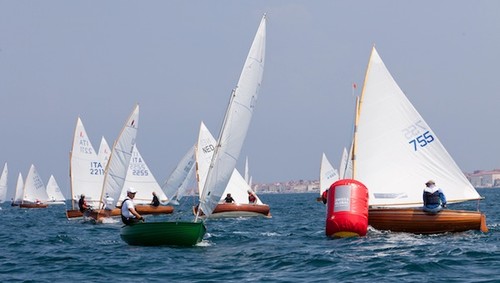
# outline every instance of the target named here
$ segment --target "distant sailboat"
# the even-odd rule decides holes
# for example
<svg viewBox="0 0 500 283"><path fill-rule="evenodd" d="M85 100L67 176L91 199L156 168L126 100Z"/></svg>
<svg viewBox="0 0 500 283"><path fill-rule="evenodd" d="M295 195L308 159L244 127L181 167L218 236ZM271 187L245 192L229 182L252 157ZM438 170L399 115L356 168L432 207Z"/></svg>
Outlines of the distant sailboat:
<svg viewBox="0 0 500 283"><path fill-rule="evenodd" d="M86 203L97 210L102 204L100 199L102 186L103 185L105 168L103 164L105 157L99 156L95 151L85 129L80 117L78 117L73 137L73 142L70 154L70 187L72 203L71 208L66 211L67 219L82 217L84 215L79 211L78 202L81 195L85 195ZM101 148L105 147L101 142Z"/></svg>
<svg viewBox="0 0 500 283"><path fill-rule="evenodd" d="M24 181L23 197L22 201L19 206L22 208L45 208L48 206L47 201L48 201L48 197L45 186L34 165L32 164L29 171L25 183Z"/></svg>
<svg viewBox="0 0 500 283"><path fill-rule="evenodd" d="M7 190L8 186L8 170L7 163L5 163L2 173L0 177L0 203L2 203L6 201Z"/></svg>
<svg viewBox="0 0 500 283"><path fill-rule="evenodd" d="M247 182L235 168L232 173L225 189L218 202L219 202L213 211L211 216L212 218L233 217L245 217L260 216L271 217L269 205L263 204L257 195L251 188ZM199 193L201 194L205 184L210 165L216 145L216 140L202 121L200 129L198 144L196 154L197 174ZM227 194L230 194L234 200L234 203L225 203L224 200ZM249 202L249 192L255 196L255 202L251 204ZM197 207L195 207L194 213L197 214Z"/></svg>
<svg viewBox="0 0 500 283"><path fill-rule="evenodd" d="M369 190L369 224L376 229L397 232L407 232L423 234L475 230L487 231L485 216L478 211L471 211L444 209L439 213L433 214L423 211L422 197L424 185L429 179L433 179L444 191L448 204L481 199L480 195L470 183L434 133L401 90L387 69L374 47L373 47L367 70L363 90L357 108L357 116L354 136L353 159L353 178L363 183Z"/></svg>
<svg viewBox="0 0 500 283"><path fill-rule="evenodd" d="M12 206L19 206L19 205L22 201L23 197L24 183L23 178L21 173L19 173L16 185L15 195L11 203Z"/></svg>
<svg viewBox="0 0 500 283"><path fill-rule="evenodd" d="M175 204L179 204L178 201L185 195L188 190L188 186L191 178L194 174L195 156L195 146L192 146L180 161L169 177L165 182L162 188L166 196L170 203Z"/></svg>
<svg viewBox="0 0 500 283"><path fill-rule="evenodd" d="M326 198L323 197L323 195L330 187L333 183L339 179L339 175L338 171L334 168L327 158L324 152L322 155L320 170L320 195L318 199L316 200L325 202Z"/></svg>
<svg viewBox="0 0 500 283"><path fill-rule="evenodd" d="M91 217L98 220L104 217L109 217L120 213L120 210L115 208L125 182L133 150L135 144L139 121L139 105L137 104L129 116L124 125L113 146L105 171L100 198L100 203L112 206L112 211L100 208L91 212Z"/></svg>
<svg viewBox="0 0 500 283"><path fill-rule="evenodd" d="M265 44L265 28L266 18L264 14L243 69L238 85L232 93L230 101L221 130L204 188L199 196L201 210L208 216L212 214L226 187L240 153L252 115L261 81L264 64ZM121 231L121 238L130 245L178 245L191 246L200 242L206 232L206 228L203 222L196 217L194 222L164 222L142 223L123 227Z"/></svg>
<svg viewBox="0 0 500 283"><path fill-rule="evenodd" d="M136 188L137 192L134 199L135 210L140 214L170 214L174 210L172 206L162 205L154 207L150 205L153 197L153 191L157 196L161 203L165 203L169 200L156 180L152 172L141 155L135 144L134 145L124 185L119 198L119 207L127 195L126 192L130 187Z"/></svg>
<svg viewBox="0 0 500 283"><path fill-rule="evenodd" d="M46 202L50 205L51 204L65 204L65 198L61 191L61 190L55 179L53 175L51 175L47 184L46 189L48 197L48 201Z"/></svg>

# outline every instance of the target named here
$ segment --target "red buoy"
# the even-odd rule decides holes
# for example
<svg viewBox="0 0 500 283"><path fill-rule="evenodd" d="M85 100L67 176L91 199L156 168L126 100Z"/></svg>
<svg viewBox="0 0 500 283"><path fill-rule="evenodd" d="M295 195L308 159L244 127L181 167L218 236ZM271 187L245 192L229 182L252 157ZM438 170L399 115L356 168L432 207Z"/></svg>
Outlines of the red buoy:
<svg viewBox="0 0 500 283"><path fill-rule="evenodd" d="M330 237L344 237L365 236L367 232L368 220L368 189L361 182L351 179L343 179L337 181L331 185L328 191L326 228L326 235Z"/></svg>

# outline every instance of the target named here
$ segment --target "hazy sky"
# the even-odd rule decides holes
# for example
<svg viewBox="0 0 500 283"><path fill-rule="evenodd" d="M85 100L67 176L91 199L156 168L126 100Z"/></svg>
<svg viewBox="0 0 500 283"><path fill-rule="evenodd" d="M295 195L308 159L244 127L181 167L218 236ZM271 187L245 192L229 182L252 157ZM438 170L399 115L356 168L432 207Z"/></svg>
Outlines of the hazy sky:
<svg viewBox="0 0 500 283"><path fill-rule="evenodd" d="M271 0L235 1L44 1L0 0L0 118L2 132L0 142L0 163L8 162L10 197L20 171L26 177L30 164L34 163L46 184L52 173L65 193L69 190L69 157L76 120L80 115L96 151L102 135L112 144L136 102L141 108L137 146L159 183L163 183L184 154L196 141L202 119L214 135L218 135L231 90L235 86L262 15L268 14L266 62L262 87L238 166L243 172L244 160L247 155L254 183L318 178L321 156L324 151L337 168L342 149L350 143L352 132L354 99L351 87L355 81L359 86L355 94L359 94L373 43L392 75L459 165L465 171L500 168L500 86L499 82L500 50L500 1L429 1L275 1Z"/></svg>

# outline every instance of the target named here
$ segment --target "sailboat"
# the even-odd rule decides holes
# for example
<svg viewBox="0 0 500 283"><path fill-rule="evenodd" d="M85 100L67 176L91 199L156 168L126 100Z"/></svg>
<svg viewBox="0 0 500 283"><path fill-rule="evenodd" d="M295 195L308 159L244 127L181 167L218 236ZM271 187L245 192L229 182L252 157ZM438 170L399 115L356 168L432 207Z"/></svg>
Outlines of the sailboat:
<svg viewBox="0 0 500 283"><path fill-rule="evenodd" d="M265 52L265 35L266 17L264 14L246 60L236 88L233 90L212 159L211 165L207 175L205 184L199 198L199 207L207 217L211 215L218 203L228 183L237 161L248 129L258 95L258 91L262 80ZM197 216L193 222L164 222L142 223L124 226L121 231L121 238L130 245L180 245L191 246L200 242L207 231L203 221Z"/></svg>
<svg viewBox="0 0 500 283"><path fill-rule="evenodd" d="M70 208L66 212L67 219L78 218L84 215L79 211L78 202L81 195L85 195L86 202L93 208L97 209L102 205L100 200L102 185L103 184L105 168L103 164L105 157L97 154L88 136L80 117L78 117L74 133L72 148L70 154L70 187L72 203ZM104 147L101 141L101 149L108 145L106 144Z"/></svg>
<svg viewBox="0 0 500 283"><path fill-rule="evenodd" d="M374 47L373 46L366 74L363 90L357 106L357 116L353 144L353 179L360 181L369 189L369 225L378 230L385 230L423 234L476 230L487 231L485 215L478 211L444 209L440 212L435 214L424 212L422 197L424 184L430 179L435 180L437 185L442 188L449 204L482 199L446 150L436 135L404 94L391 75Z"/></svg>
<svg viewBox="0 0 500 283"><path fill-rule="evenodd" d="M323 194L328 190L333 183L339 179L339 175L338 171L334 168L327 158L325 154L324 152L322 155L320 170L320 177L319 181L320 189L319 196L316 201L322 201L324 202Z"/></svg>
<svg viewBox="0 0 500 283"><path fill-rule="evenodd" d="M53 175L51 175L47 184L46 189L48 197L48 204L65 204L65 198L61 191L61 190L55 179Z"/></svg>
<svg viewBox="0 0 500 283"><path fill-rule="evenodd" d="M224 192L218 202L219 202L213 211L211 217L216 218L247 217L258 216L271 217L270 211L270 207L262 202L255 192L251 188L248 183L235 168L232 173ZM196 153L196 159L197 177L199 192L201 194L205 184L207 174L209 170L214 151L216 147L216 140L202 121L200 128L199 138ZM226 194L230 194L234 200L234 203L225 203L224 201ZM249 193L253 194L255 198L255 203L249 203ZM193 207L194 215L198 214L198 207ZM200 216L205 216L201 212Z"/></svg>
<svg viewBox="0 0 500 283"><path fill-rule="evenodd" d="M48 197L45 186L34 165L32 164L29 171L24 183L23 196L22 202L18 205L22 208L44 208L48 207L47 200L48 202Z"/></svg>
<svg viewBox="0 0 500 283"><path fill-rule="evenodd" d="M163 185L162 188L169 202L167 203L179 204L179 200L186 194L189 189L188 186L190 183L191 176L193 176L195 165L195 145L193 145L183 157Z"/></svg>
<svg viewBox="0 0 500 283"><path fill-rule="evenodd" d="M23 178L21 173L19 173L16 185L15 194L13 200L12 198L11 206L19 206L19 205L22 201L23 195L24 183Z"/></svg>
<svg viewBox="0 0 500 283"><path fill-rule="evenodd" d="M5 202L7 193L8 183L8 170L7 163L5 163L2 173L0 177L0 203L1 203Z"/></svg>
<svg viewBox="0 0 500 283"><path fill-rule="evenodd" d="M137 192L134 199L135 210L140 214L169 214L173 212L173 207L165 205L155 206L150 205L153 195L153 191L157 196L161 203L165 203L169 200L163 191L137 148L135 143L133 149L124 185L120 195L118 207L127 196L126 191L131 187L135 188Z"/></svg>
<svg viewBox="0 0 500 283"><path fill-rule="evenodd" d="M98 221L99 221L103 218L120 215L120 209L115 208L125 182L134 146L136 141L139 119L139 106L137 103L126 121L121 131L112 148L104 174L104 180L101 186L101 191L99 200L102 205L90 212L90 217ZM105 209L104 203L110 209Z"/></svg>

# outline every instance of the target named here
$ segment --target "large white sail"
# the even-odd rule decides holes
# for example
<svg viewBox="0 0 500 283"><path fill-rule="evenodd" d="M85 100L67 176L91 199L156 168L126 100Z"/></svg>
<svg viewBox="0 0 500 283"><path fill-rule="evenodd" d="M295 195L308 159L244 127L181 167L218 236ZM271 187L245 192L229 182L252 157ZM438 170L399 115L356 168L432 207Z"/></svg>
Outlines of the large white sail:
<svg viewBox="0 0 500 283"><path fill-rule="evenodd" d="M266 23L266 17L264 14L246 60L236 88L232 91L230 102L228 106L215 151L211 164L203 192L200 199L200 205L204 213L209 216L215 208L226 187L232 173L234 169L247 133L257 98L262 79L265 59Z"/></svg>
<svg viewBox="0 0 500 283"><path fill-rule="evenodd" d="M128 118L123 128L113 146L111 154L105 171L104 182L102 189L101 199L102 203L107 203L105 199L108 195L113 201L113 206L116 205L121 193L124 184L133 150L135 143L139 120L139 105L137 104Z"/></svg>
<svg viewBox="0 0 500 283"><path fill-rule="evenodd" d="M322 157L320 169L320 196L328 189L329 189L332 184L339 179L339 175L338 171L334 168L327 158L325 154L323 152Z"/></svg>
<svg viewBox="0 0 500 283"><path fill-rule="evenodd" d="M155 192L161 203L168 201L167 197L156 180L153 174L135 145L134 145L125 181L119 200L121 203L125 198L129 187L134 187L137 191L134 201L135 204L147 204L151 203L153 197L152 193Z"/></svg>
<svg viewBox="0 0 500 283"><path fill-rule="evenodd" d="M47 184L46 189L48 197L48 200L54 202L64 202L65 198L62 192L53 175L51 175Z"/></svg>
<svg viewBox="0 0 500 283"><path fill-rule="evenodd" d="M24 184L24 191L23 202L27 202L31 203L40 202L44 203L48 201L48 197L44 183L38 173L34 165L32 164L29 171Z"/></svg>
<svg viewBox="0 0 500 283"><path fill-rule="evenodd" d="M177 194L177 201L181 198L183 194L186 190L186 186L189 184L189 180L194 171L195 157L195 146L193 145L183 157L178 164L169 177L163 185L162 188L166 196L169 201L173 199Z"/></svg>
<svg viewBox="0 0 500 283"><path fill-rule="evenodd" d="M5 164L2 173L0 177L0 203L1 203L5 202L7 194L8 182L8 167L6 162Z"/></svg>
<svg viewBox="0 0 500 283"><path fill-rule="evenodd" d="M78 202L80 195L84 194L88 204L94 207L98 207L100 203L100 198L104 177L105 168L93 147L80 118L78 118L75 129L73 143L70 158L70 179L71 197L73 201L73 206Z"/></svg>
<svg viewBox="0 0 500 283"><path fill-rule="evenodd" d="M387 69L374 47L369 62L364 85L360 101L357 130L355 134L354 178L365 184L369 191L369 202L371 206L422 206L422 194L425 182L431 179L435 181L437 186L442 188L449 202L458 202L481 198L438 139L436 135L409 101L397 84Z"/></svg>

